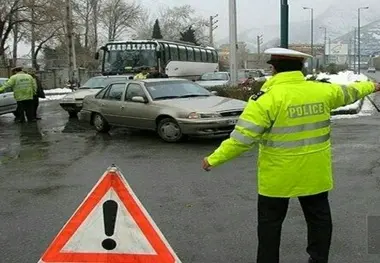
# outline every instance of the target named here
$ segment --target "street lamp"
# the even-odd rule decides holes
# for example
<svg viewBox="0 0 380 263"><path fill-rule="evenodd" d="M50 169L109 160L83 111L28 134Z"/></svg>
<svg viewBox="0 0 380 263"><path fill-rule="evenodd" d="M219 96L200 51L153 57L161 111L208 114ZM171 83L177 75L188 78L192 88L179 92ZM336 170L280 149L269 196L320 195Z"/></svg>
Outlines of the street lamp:
<svg viewBox="0 0 380 263"><path fill-rule="evenodd" d="M362 7L358 8L358 47L357 51L358 55L358 74L360 74L360 65L361 61L360 63L361 58L360 45L360 26L361 28L360 21L360 11L365 9L369 9L368 5L367 7Z"/></svg>
<svg viewBox="0 0 380 263"><path fill-rule="evenodd" d="M326 59L327 57L326 52L327 54L326 50L327 52L327 28L325 27L321 27L319 28L324 30L324 62L325 66L327 63L327 59ZM330 53L330 50L329 51Z"/></svg>
<svg viewBox="0 0 380 263"><path fill-rule="evenodd" d="M313 13L314 9L309 7L303 7L304 10L310 10L311 12L311 56L312 54L311 63L311 70L313 70L314 66L314 42L313 44L314 40L314 20L313 22L314 18L313 19L314 15Z"/></svg>

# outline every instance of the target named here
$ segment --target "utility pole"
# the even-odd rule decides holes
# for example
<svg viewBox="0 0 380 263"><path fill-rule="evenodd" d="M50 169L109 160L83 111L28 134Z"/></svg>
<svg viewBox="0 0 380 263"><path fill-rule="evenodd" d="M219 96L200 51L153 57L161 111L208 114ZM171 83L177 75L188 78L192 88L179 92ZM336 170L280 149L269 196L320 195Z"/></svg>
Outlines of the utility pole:
<svg viewBox="0 0 380 263"><path fill-rule="evenodd" d="M258 65L256 66L260 66L261 62L261 44L263 44L263 35L258 35L257 38L257 47L258 61Z"/></svg>
<svg viewBox="0 0 380 263"><path fill-rule="evenodd" d="M323 57L325 66L327 63L327 58L326 60L327 54L326 56L327 50L327 28L325 27L320 27L320 29L324 29L324 59Z"/></svg>
<svg viewBox="0 0 380 263"><path fill-rule="evenodd" d="M314 66L314 13L314 9L309 7L303 7L304 10L310 10L311 12L311 31L310 29L311 36L310 45L312 58L311 59L310 71L313 72Z"/></svg>
<svg viewBox="0 0 380 263"><path fill-rule="evenodd" d="M219 21L217 20L214 21L215 18L218 17L218 14L214 15L216 16L210 16L209 27L209 38L210 46L213 47L214 45L213 37L213 33L216 28L218 28L218 25L215 24Z"/></svg>
<svg viewBox="0 0 380 263"><path fill-rule="evenodd" d="M359 8L358 9L358 51L357 49L358 57L358 74L360 74L361 59L360 55L361 57L360 43L361 45L360 40L361 42L360 37L361 39L360 30L361 25L360 22L360 11L364 9L369 9L369 7L361 7Z"/></svg>
<svg viewBox="0 0 380 263"><path fill-rule="evenodd" d="M68 53L68 78L71 84L73 83L73 55L72 51L73 47L73 34L72 18L71 9L71 0L65 0L66 2L66 38Z"/></svg>
<svg viewBox="0 0 380 263"><path fill-rule="evenodd" d="M280 0L281 6L281 47L284 48L288 48L288 44L289 28L289 9L288 0Z"/></svg>
<svg viewBox="0 0 380 263"><path fill-rule="evenodd" d="M354 44L353 42L354 46L354 53L353 51L354 55L353 53L354 57L353 55L354 61L354 72L356 72L356 56L357 50L356 45L357 41L356 43L356 36L357 30L358 29L354 28L354 34L353 38Z"/></svg>
<svg viewBox="0 0 380 263"><path fill-rule="evenodd" d="M77 67L76 62L75 45L75 41L73 29L72 12L71 0L66 0L66 19L67 37L68 59L68 65L69 63L68 70L68 76L71 83L72 84L77 81Z"/></svg>
<svg viewBox="0 0 380 263"><path fill-rule="evenodd" d="M230 30L229 35L230 41L229 60L230 66L231 84L236 86L237 82L237 51L238 47L237 40L237 23L236 12L237 14L236 7L236 0L229 0L229 22Z"/></svg>
<svg viewBox="0 0 380 263"><path fill-rule="evenodd" d="M330 62L331 48L331 38L329 38L328 41L328 48L329 52L328 50L327 62L329 63Z"/></svg>
<svg viewBox="0 0 380 263"><path fill-rule="evenodd" d="M12 60L12 66L15 67L16 67L17 60L18 46L19 28L19 23L17 23L14 25L13 32L13 43ZM16 11L14 14L14 20L17 21L18 21L19 17L19 11Z"/></svg>

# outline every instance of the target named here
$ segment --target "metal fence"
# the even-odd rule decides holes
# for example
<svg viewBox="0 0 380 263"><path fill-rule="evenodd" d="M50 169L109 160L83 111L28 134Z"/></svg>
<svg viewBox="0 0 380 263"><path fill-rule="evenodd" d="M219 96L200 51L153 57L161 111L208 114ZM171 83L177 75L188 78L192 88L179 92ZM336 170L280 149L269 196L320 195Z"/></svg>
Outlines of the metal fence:
<svg viewBox="0 0 380 263"><path fill-rule="evenodd" d="M56 68L58 69L53 69L39 70L36 74L40 79L44 89L49 89L64 88L68 81L68 68ZM79 83L82 85L90 78L100 74L100 72L91 70L83 69L78 69L78 75ZM0 66L0 77L10 77L11 73L11 66Z"/></svg>

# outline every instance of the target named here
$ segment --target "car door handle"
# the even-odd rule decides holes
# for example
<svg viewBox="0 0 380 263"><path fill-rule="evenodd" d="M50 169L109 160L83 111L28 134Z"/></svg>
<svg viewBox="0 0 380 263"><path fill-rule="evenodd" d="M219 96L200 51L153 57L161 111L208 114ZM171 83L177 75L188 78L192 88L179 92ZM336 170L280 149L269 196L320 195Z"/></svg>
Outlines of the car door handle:
<svg viewBox="0 0 380 263"><path fill-rule="evenodd" d="M126 107L122 106L121 105L120 109L124 109Z"/></svg>
<svg viewBox="0 0 380 263"><path fill-rule="evenodd" d="M103 104L102 102L101 106L105 106L104 102Z"/></svg>

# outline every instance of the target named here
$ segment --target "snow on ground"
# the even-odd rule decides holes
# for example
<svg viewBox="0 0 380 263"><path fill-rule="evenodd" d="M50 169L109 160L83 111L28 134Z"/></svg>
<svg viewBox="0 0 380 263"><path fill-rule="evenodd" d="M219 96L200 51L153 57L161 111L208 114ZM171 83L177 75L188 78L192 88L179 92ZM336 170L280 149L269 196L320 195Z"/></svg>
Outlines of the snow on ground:
<svg viewBox="0 0 380 263"><path fill-rule="evenodd" d="M46 95L51 94L64 94L71 93L72 91L71 89L65 88L56 88L58 89L54 89L44 90L44 91Z"/></svg>
<svg viewBox="0 0 380 263"><path fill-rule="evenodd" d="M43 101L48 101L57 100L61 100L64 96L65 98L66 94L58 95L50 95L49 97L49 95L45 93L46 97L47 98L41 98L38 100Z"/></svg>
<svg viewBox="0 0 380 263"><path fill-rule="evenodd" d="M337 74L333 74L321 73L317 75L317 80L327 79L332 83L338 84L341 85L348 85L356 81L367 81L368 77L362 74L359 75L354 73L353 71L342 71ZM358 101L354 103L346 106L335 109L333 112L337 111L348 110L359 110L361 102L359 101Z"/></svg>
<svg viewBox="0 0 380 263"><path fill-rule="evenodd" d="M346 119L357 118L365 116L371 116L373 112L374 111L376 110L369 100L368 99L364 99L362 107L359 113L357 114L351 114L335 115L331 117L332 120L341 119Z"/></svg>

